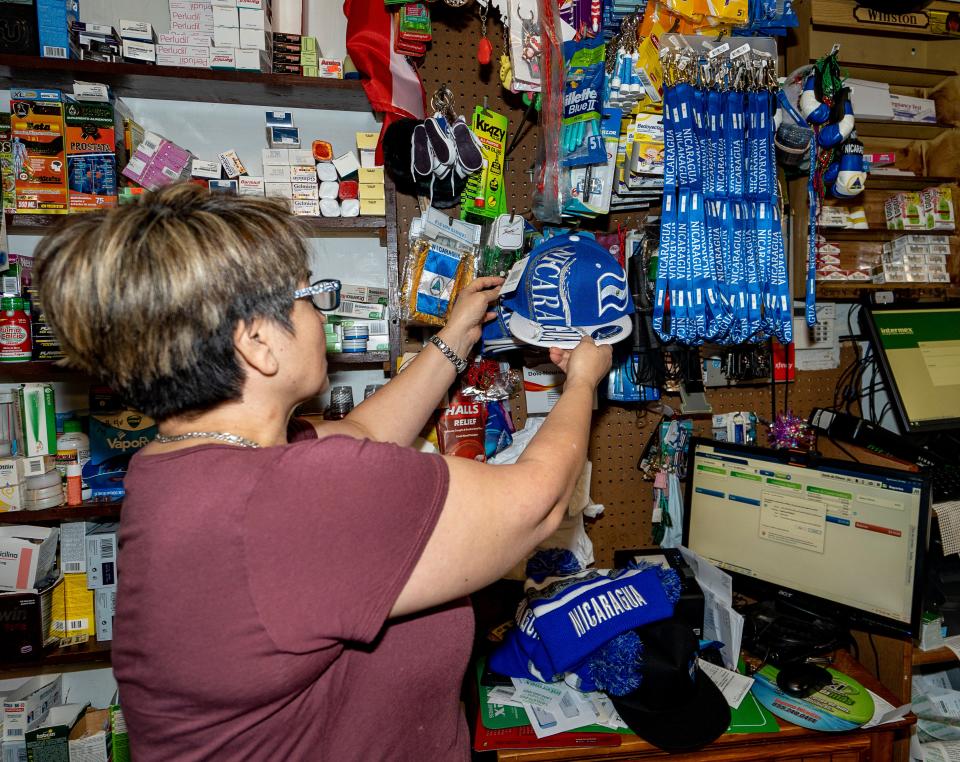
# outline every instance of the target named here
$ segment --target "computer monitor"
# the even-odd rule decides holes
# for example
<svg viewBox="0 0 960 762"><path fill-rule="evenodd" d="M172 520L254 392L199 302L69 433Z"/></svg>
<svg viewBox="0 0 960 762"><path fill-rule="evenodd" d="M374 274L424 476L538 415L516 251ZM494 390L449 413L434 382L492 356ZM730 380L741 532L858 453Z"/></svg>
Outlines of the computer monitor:
<svg viewBox="0 0 960 762"><path fill-rule="evenodd" d="M872 345L897 418L903 432L914 434L960 428L960 304L900 305L878 305L864 303L861 313L861 324Z"/></svg>
<svg viewBox="0 0 960 762"><path fill-rule="evenodd" d="M905 637L918 635L921 615L922 564L926 545L929 487L924 478L917 474L773 450L694 438L691 442L685 488L684 542L691 550L732 574L737 590L758 600L780 600L852 628Z"/></svg>

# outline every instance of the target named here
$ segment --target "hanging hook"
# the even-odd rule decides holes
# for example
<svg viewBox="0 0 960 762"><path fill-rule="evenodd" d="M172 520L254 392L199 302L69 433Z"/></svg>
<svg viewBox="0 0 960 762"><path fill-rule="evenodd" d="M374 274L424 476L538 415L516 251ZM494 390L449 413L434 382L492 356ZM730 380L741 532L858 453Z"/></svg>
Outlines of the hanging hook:
<svg viewBox="0 0 960 762"><path fill-rule="evenodd" d="M509 221L511 224L514 222L516 214L516 207L512 207Z"/></svg>

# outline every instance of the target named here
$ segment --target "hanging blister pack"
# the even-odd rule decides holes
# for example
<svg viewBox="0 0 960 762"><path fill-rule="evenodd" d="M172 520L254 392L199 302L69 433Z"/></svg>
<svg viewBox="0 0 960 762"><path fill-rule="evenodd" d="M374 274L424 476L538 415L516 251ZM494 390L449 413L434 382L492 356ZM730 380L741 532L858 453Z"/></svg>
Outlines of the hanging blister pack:
<svg viewBox="0 0 960 762"><path fill-rule="evenodd" d="M564 41L563 46L565 71L560 163L565 167L572 167L606 163L606 152L601 131L601 111L604 88L605 46L600 38L586 38L581 40Z"/></svg>

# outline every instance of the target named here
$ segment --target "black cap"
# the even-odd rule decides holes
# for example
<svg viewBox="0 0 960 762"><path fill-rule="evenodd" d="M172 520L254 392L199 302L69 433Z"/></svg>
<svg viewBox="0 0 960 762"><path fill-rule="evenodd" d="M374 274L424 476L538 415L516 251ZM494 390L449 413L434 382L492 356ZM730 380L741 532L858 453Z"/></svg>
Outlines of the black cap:
<svg viewBox="0 0 960 762"><path fill-rule="evenodd" d="M624 696L610 696L616 709L628 727L645 740L664 751L679 752L696 750L712 742L726 731L731 721L730 709L721 691L696 664L700 642L689 626L669 618L636 630L644 644L642 681L639 688Z"/></svg>

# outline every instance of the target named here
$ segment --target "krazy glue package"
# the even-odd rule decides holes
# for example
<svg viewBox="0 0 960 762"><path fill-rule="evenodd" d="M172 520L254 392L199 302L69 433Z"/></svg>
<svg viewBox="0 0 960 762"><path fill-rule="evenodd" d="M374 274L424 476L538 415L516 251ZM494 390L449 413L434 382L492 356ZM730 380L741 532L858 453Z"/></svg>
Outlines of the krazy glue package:
<svg viewBox="0 0 960 762"><path fill-rule="evenodd" d="M90 460L83 466L83 480L91 486L93 500L121 501L125 494L123 482L131 456L155 438L157 431L156 422L148 416L137 411L131 410L121 403L118 397L108 390L96 389L91 391L89 430L90 448Z"/></svg>
<svg viewBox="0 0 960 762"><path fill-rule="evenodd" d="M68 209L64 118L62 93L57 90L12 88L11 93L11 117L12 149L16 188L17 213L66 213Z"/></svg>

